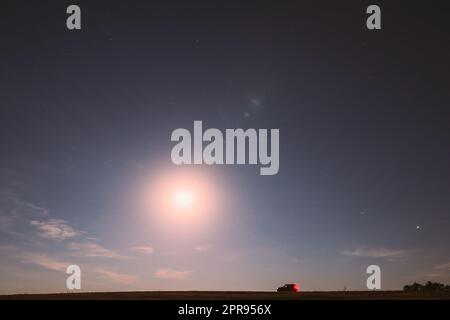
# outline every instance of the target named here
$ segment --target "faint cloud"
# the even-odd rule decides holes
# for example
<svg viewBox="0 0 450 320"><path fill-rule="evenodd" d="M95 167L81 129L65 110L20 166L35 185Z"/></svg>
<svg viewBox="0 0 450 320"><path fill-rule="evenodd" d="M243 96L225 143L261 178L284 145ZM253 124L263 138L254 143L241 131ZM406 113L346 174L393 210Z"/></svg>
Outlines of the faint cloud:
<svg viewBox="0 0 450 320"><path fill-rule="evenodd" d="M162 279L175 280L182 280L187 278L190 272L191 271L181 271L168 268L162 268L157 270L154 274L156 278Z"/></svg>
<svg viewBox="0 0 450 320"><path fill-rule="evenodd" d="M50 270L61 271L65 271L67 267L70 263L53 258L45 254L31 252L29 251L13 245L0 245L0 254L5 254L11 257L20 261L21 263L32 264L40 266Z"/></svg>
<svg viewBox="0 0 450 320"><path fill-rule="evenodd" d="M17 252L19 250L18 247L14 246L15 245L11 245L7 244L9 245L0 245L0 253L8 253Z"/></svg>
<svg viewBox="0 0 450 320"><path fill-rule="evenodd" d="M0 186L0 206L2 215L6 214L17 217L22 216L47 216L49 212L48 208L38 205L29 201L22 200L17 194L17 193L13 191L13 187L10 186L5 188Z"/></svg>
<svg viewBox="0 0 450 320"><path fill-rule="evenodd" d="M135 247L130 247L128 250L134 253L143 254L151 254L155 251L154 250L152 247L148 246L133 246Z"/></svg>
<svg viewBox="0 0 450 320"><path fill-rule="evenodd" d="M30 240L28 233L23 229L23 225L27 225L29 220L47 216L49 211L48 209L30 202L21 200L17 194L12 189L12 187L5 188L0 186L0 231L17 237L26 240Z"/></svg>
<svg viewBox="0 0 450 320"><path fill-rule="evenodd" d="M40 221L34 220L30 221L30 224L36 227L40 231L39 235L45 238L60 241L77 236L83 233L83 232L74 229L66 223L66 221L58 219L51 219L46 221Z"/></svg>
<svg viewBox="0 0 450 320"><path fill-rule="evenodd" d="M4 215L0 215L0 230L6 233L12 234L21 235L18 233L16 234L16 233L13 229L15 225L15 220L13 217Z"/></svg>
<svg viewBox="0 0 450 320"><path fill-rule="evenodd" d="M71 264L70 263L65 262L54 259L46 255L42 254L38 254L26 252L22 253L17 256L22 263L34 264L45 268L50 270L61 271L65 271L67 267Z"/></svg>
<svg viewBox="0 0 450 320"><path fill-rule="evenodd" d="M101 277L109 281L121 284L132 284L136 282L138 278L137 276L133 275L126 274L120 273L114 271L103 269L95 269L94 272L98 274Z"/></svg>
<svg viewBox="0 0 450 320"><path fill-rule="evenodd" d="M341 252L342 255L356 257L379 258L392 258L390 259L404 257L408 252L409 251L401 250L397 250L386 248L374 248L370 249L366 248L358 248L349 251L345 251Z"/></svg>
<svg viewBox="0 0 450 320"><path fill-rule="evenodd" d="M448 278L449 276L448 274L442 273L429 273L424 275L426 276L424 277L435 278Z"/></svg>
<svg viewBox="0 0 450 320"><path fill-rule="evenodd" d="M100 245L96 243L92 242L72 242L68 244L68 249L75 251L71 254L74 256L81 257L91 257L112 258L126 259L131 258L120 254L114 251L107 249Z"/></svg>
<svg viewBox="0 0 450 320"><path fill-rule="evenodd" d="M14 209L22 212L23 213L25 211L29 213L44 216L48 216L49 212L48 208L42 207L37 205L30 202L20 200L16 198L14 200L16 204L17 207Z"/></svg>
<svg viewBox="0 0 450 320"><path fill-rule="evenodd" d="M434 269L441 269L450 270L450 262L445 262L447 263L440 264L434 267Z"/></svg>
<svg viewBox="0 0 450 320"><path fill-rule="evenodd" d="M195 247L194 248L195 251L200 252L200 253L209 251L212 247L212 245L206 244L202 244L204 245L199 245Z"/></svg>

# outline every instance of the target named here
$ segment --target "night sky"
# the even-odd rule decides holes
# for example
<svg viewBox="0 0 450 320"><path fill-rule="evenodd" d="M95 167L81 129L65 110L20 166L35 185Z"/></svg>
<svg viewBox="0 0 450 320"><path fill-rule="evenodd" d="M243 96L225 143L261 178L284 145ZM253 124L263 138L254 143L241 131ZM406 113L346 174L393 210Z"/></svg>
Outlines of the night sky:
<svg viewBox="0 0 450 320"><path fill-rule="evenodd" d="M82 268L82 290L272 290L285 283L299 282L304 290L366 290L366 267L374 263L382 268L382 289L399 289L407 283L431 281L450 282L450 50L448 13L439 1L412 3L408 1L308 1L283 2L193 1L0 1L0 293L65 292L66 266L76 264ZM280 169L277 175L261 176L257 165L175 166L171 160L171 132L179 127L192 130L194 120L202 120L205 128L278 128L280 132ZM160 182L171 177L175 184L188 172L203 182L204 199L211 190L215 195L202 218L193 216L188 223L168 222L150 200L143 204L146 190L160 190ZM77 3L82 9L82 30L70 31L66 28L66 6ZM382 30L366 29L366 7L377 3L382 9Z"/></svg>

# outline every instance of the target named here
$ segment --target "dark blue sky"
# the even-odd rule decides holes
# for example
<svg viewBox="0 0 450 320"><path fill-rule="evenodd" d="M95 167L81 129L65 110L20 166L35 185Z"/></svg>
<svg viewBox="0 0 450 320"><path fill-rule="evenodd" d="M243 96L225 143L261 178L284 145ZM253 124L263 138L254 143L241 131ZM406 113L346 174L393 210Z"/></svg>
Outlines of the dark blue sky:
<svg viewBox="0 0 450 320"><path fill-rule="evenodd" d="M86 276L82 287L92 290L146 289L223 289L270 290L286 282L299 282L307 289L365 289L366 269L369 264L381 265L384 289L398 288L413 281L449 281L450 206L449 61L448 20L439 4L378 1L382 11L382 30L368 31L365 26L366 1L300 1L287 4L264 2L253 4L198 2L78 1L82 14L82 31L68 31L65 26L67 1L2 2L0 10L0 260L0 292L65 291L65 264L78 263ZM216 166L195 168L198 175L207 181L220 201L208 208L214 222L202 224L194 231L177 224L166 226L159 219L146 218L137 199L145 188L158 188L158 180L192 169L172 165L170 133L177 128L192 128L194 120L202 120L205 128L280 128L280 172L274 176L260 176L256 166ZM147 214L151 217L159 214L149 206Z"/></svg>

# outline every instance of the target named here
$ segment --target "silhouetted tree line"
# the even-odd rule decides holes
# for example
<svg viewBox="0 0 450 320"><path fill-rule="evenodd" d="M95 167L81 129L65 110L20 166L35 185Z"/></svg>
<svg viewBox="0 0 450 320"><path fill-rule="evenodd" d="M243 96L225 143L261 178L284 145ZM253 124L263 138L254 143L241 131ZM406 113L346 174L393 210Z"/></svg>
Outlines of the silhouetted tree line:
<svg viewBox="0 0 450 320"><path fill-rule="evenodd" d="M411 285L406 285L403 287L403 291L411 291L415 292L420 291L450 291L450 285L446 285L441 283L428 281L425 285L420 284L418 283L414 283Z"/></svg>

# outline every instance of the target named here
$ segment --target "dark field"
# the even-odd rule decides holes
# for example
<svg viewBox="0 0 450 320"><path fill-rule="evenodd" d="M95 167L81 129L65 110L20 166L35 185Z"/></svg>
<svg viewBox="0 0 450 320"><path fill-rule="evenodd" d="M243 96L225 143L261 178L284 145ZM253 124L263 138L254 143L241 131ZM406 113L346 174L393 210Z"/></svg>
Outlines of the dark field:
<svg viewBox="0 0 450 320"><path fill-rule="evenodd" d="M362 300L426 300L435 299L439 300L443 299L450 300L450 292L414 292L392 291L332 291L287 293L247 291L149 291L147 292L98 292L46 294L29 294L7 295L0 295L0 300L66 300L70 299L79 300Z"/></svg>

